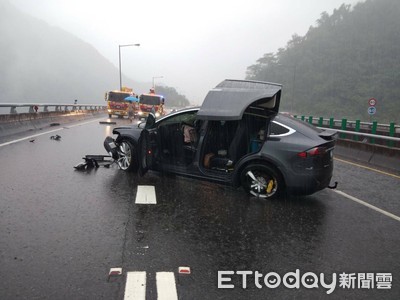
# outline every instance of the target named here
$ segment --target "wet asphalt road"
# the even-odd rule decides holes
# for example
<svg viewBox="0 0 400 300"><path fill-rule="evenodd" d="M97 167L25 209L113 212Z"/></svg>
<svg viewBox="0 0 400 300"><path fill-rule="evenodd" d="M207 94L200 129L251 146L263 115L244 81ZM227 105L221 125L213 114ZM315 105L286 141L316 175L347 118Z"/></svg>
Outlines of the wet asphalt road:
<svg viewBox="0 0 400 300"><path fill-rule="evenodd" d="M351 200L330 190L325 190L308 197L290 197L273 201L261 201L247 196L242 190L207 182L150 172L143 177L122 172L116 166L81 172L72 169L85 154L106 154L102 146L104 138L111 133L111 126L99 124L99 119L86 124L62 128L58 131L15 143L0 147L0 267L0 299L124 299L126 271L145 271L147 278L146 299L157 299L156 272L174 272L178 299L327 299L327 288L322 287L309 289L300 284L300 289L289 289L282 284L276 288L268 288L260 278L262 289L256 287L254 276L248 276L246 289L242 289L242 278L237 275L230 275L234 289L218 289L218 271L258 271L264 275L276 271L282 278L288 272L300 271L300 278L305 273L325 274L327 283L332 282L332 273L338 274L336 288L328 297L332 299L400 299L400 222ZM368 170L337 160L333 179L339 181L338 190L369 203L400 217L400 203L398 197L400 178ZM339 286L339 274L344 273L374 273L390 273L392 277L392 289L360 288L346 289ZM137 205L135 199L138 185L155 185L157 205ZM108 278L109 269L115 267L123 267L123 275ZM191 275L178 275L178 266L190 266ZM53 141L49 137L57 133L62 137L61 141ZM127 121L112 119L120 124Z"/></svg>

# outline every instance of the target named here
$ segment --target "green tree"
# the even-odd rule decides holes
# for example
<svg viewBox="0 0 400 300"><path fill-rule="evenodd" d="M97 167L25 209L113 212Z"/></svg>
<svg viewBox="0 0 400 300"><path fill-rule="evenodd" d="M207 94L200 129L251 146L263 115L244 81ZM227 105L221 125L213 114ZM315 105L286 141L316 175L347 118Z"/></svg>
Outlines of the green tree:
<svg viewBox="0 0 400 300"><path fill-rule="evenodd" d="M332 16L323 11L315 26L311 26L305 36L294 35L284 48L279 49L276 53L267 53L254 64L248 67L247 72L248 79L278 82L283 84L282 109L291 111L298 114L343 117L354 119L370 119L367 113L368 99L372 97L378 99L377 112L374 118L381 122L399 121L400 109L400 30L400 17L400 0L368 0L353 7L344 4L333 11Z"/></svg>
<svg viewBox="0 0 400 300"><path fill-rule="evenodd" d="M183 95L179 94L176 90L176 89L172 87L162 86L157 86L156 90L157 94L160 94L164 96L166 100L166 106L171 107L182 107L189 106L190 104L189 100Z"/></svg>

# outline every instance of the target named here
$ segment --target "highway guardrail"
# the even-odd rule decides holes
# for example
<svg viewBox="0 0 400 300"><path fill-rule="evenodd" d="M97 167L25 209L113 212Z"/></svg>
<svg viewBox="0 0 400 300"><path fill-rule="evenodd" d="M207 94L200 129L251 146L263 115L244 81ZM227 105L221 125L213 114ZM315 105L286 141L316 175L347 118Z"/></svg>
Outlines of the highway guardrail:
<svg viewBox="0 0 400 300"><path fill-rule="evenodd" d="M293 116L323 129L333 129L339 133L339 139L343 139L352 140L358 142L383 145L390 147L400 148L400 126L392 122L388 124L381 124L376 121L370 122L361 122L360 120L350 121L346 119L322 118L324 117L315 118L311 116L307 117L303 116Z"/></svg>
<svg viewBox="0 0 400 300"><path fill-rule="evenodd" d="M106 105L92 104L74 104L52 103L0 103L0 107L5 109L0 114L7 114L7 107L8 109L8 114L28 113L51 112L49 111L60 112L64 112L80 110L101 110L106 109Z"/></svg>
<svg viewBox="0 0 400 300"><path fill-rule="evenodd" d="M0 103L0 138L3 138L28 131L37 130L41 130L52 126L56 126L69 123L70 122L84 120L101 114L105 114L106 106L94 104L72 104L50 103Z"/></svg>

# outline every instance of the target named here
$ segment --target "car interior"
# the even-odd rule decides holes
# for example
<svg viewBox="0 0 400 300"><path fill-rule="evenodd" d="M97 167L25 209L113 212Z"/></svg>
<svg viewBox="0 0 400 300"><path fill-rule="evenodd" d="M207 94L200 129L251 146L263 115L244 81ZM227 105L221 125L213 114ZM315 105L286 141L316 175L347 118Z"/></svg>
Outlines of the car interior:
<svg viewBox="0 0 400 300"><path fill-rule="evenodd" d="M269 118L265 116L258 116L253 114L245 113L241 120L229 121L208 121L207 129L201 152L201 166L208 170L228 172L232 171L239 160L247 154L259 151L265 139L266 130ZM154 141L157 145L154 154L159 163L184 166L192 163L199 146L200 129L204 121L197 119L195 113L189 113L170 118L157 125L156 132L153 136Z"/></svg>
<svg viewBox="0 0 400 300"><path fill-rule="evenodd" d="M179 115L175 118L171 118L160 124L157 127L158 134L156 135L158 150L155 155L161 163L184 165L190 164L193 160L198 146L200 128L203 121L196 119L196 113L191 113L189 114L185 114Z"/></svg>
<svg viewBox="0 0 400 300"><path fill-rule="evenodd" d="M209 121L208 129L205 140L203 154L204 152L203 168L226 172L234 170L235 165L241 158L250 153L259 151L265 139L266 128L268 119L265 117L261 117L248 114L244 114L243 118L238 121Z"/></svg>

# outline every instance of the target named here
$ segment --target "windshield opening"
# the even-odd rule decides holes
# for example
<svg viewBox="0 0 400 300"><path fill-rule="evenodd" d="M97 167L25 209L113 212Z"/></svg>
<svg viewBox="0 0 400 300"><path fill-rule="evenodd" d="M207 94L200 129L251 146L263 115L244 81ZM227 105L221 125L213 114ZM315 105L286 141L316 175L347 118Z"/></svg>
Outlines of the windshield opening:
<svg viewBox="0 0 400 300"><path fill-rule="evenodd" d="M162 97L158 96L142 95L140 97L140 104L153 105L160 105Z"/></svg>
<svg viewBox="0 0 400 300"><path fill-rule="evenodd" d="M131 95L128 93L109 92L108 95L108 101L119 102L123 102L126 100L123 100Z"/></svg>

